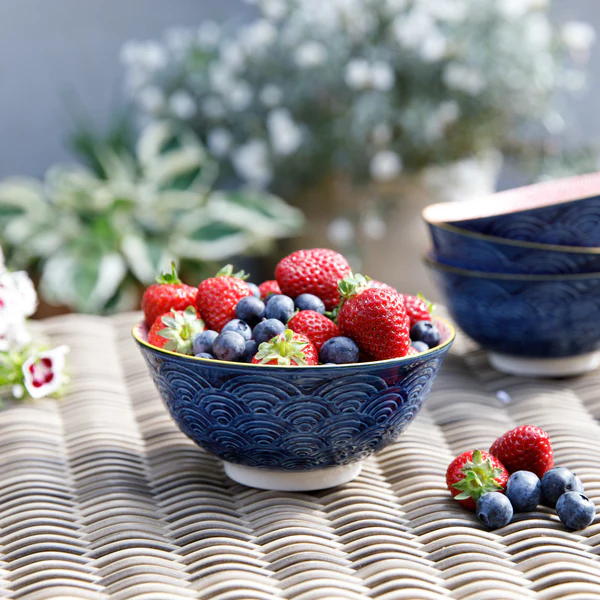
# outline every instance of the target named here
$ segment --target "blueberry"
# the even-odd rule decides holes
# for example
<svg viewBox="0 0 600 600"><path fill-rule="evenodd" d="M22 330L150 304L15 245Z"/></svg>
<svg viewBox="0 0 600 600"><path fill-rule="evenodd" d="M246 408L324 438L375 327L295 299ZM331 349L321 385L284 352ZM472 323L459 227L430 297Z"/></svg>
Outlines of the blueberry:
<svg viewBox="0 0 600 600"><path fill-rule="evenodd" d="M534 510L539 504L541 496L541 483L538 477L534 473L524 470L513 473L509 478L506 487L506 496L510 501L515 512L526 512Z"/></svg>
<svg viewBox="0 0 600 600"><path fill-rule="evenodd" d="M265 299L264 298L265 305L270 304L268 303L276 297L281 295L282 294L275 293L271 292L273 293L269 293Z"/></svg>
<svg viewBox="0 0 600 600"><path fill-rule="evenodd" d="M578 492L584 494L584 487L579 477L577 475L575 478L575 486L572 491Z"/></svg>
<svg viewBox="0 0 600 600"><path fill-rule="evenodd" d="M242 361L245 351L245 341L241 334L232 331L228 331L224 332L221 332L215 340L213 346L213 353L216 359L236 362Z"/></svg>
<svg viewBox="0 0 600 600"><path fill-rule="evenodd" d="M261 294L259 289L257 285L253 283L247 282L253 296L256 297L261 298Z"/></svg>
<svg viewBox="0 0 600 600"><path fill-rule="evenodd" d="M301 311L306 310L312 310L321 314L325 314L325 306L322 300L316 296L308 293L304 293L299 295L294 301L296 308Z"/></svg>
<svg viewBox="0 0 600 600"><path fill-rule="evenodd" d="M482 495L476 506L476 514L480 521L491 529L497 529L509 524L513 516L513 508L509 499L504 494L497 492L492 492Z"/></svg>
<svg viewBox="0 0 600 600"><path fill-rule="evenodd" d="M258 345L255 340L249 340L245 342L245 354L244 352L243 362L251 363L253 358L258 350Z"/></svg>
<svg viewBox="0 0 600 600"><path fill-rule="evenodd" d="M550 507L554 507L560 496L567 492L574 491L576 484L576 477L570 470L564 467L555 467L546 472L543 477L541 483L541 491L542 493L541 500L543 504Z"/></svg>
<svg viewBox="0 0 600 600"><path fill-rule="evenodd" d="M254 296L249 296L241 299L236 306L236 316L250 325L253 326L260 322L264 316L265 312L265 304L261 299Z"/></svg>
<svg viewBox="0 0 600 600"><path fill-rule="evenodd" d="M252 337L252 330L250 326L244 321L240 319L234 319L230 321L222 328L221 333L231 331L237 333L242 336L246 340L250 340Z"/></svg>
<svg viewBox="0 0 600 600"><path fill-rule="evenodd" d="M274 319L268 319L261 322L254 328L253 335L254 339L259 346L261 343L266 342L285 331L285 326L281 321Z"/></svg>
<svg viewBox="0 0 600 600"><path fill-rule="evenodd" d="M218 336L218 332L211 330L205 330L196 336L193 341L193 351L195 355L203 353L212 353L212 346L216 337Z"/></svg>
<svg viewBox="0 0 600 600"><path fill-rule="evenodd" d="M213 359L213 361L215 357L210 353L202 352L195 355L195 356L199 358L209 359Z"/></svg>
<svg viewBox="0 0 600 600"><path fill-rule="evenodd" d="M578 492L571 491L561 495L556 504L556 510L559 518L569 530L579 530L584 528L591 524L595 516L596 510L595 504L586 496Z"/></svg>
<svg viewBox="0 0 600 600"><path fill-rule="evenodd" d="M319 353L320 362L324 363L345 364L358 362L359 358L359 348L353 340L347 337L339 336L331 338L324 343Z"/></svg>
<svg viewBox="0 0 600 600"><path fill-rule="evenodd" d="M431 348L438 346L441 338L440 333L434 324L429 321L419 321L412 326L410 330L410 337L413 342L418 341L426 343Z"/></svg>
<svg viewBox="0 0 600 600"><path fill-rule="evenodd" d="M416 350L420 353L425 352L429 350L429 346L424 342L420 341L415 341L410 345Z"/></svg>
<svg viewBox="0 0 600 600"><path fill-rule="evenodd" d="M290 297L283 295L276 295L267 303L265 311L265 317L268 319L276 319L285 324L291 318L295 311L294 301Z"/></svg>

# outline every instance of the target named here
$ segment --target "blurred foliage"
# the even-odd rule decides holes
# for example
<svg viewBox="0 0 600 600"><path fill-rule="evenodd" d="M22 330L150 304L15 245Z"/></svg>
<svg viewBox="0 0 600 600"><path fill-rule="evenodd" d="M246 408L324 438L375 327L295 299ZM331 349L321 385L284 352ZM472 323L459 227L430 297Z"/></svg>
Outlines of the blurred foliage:
<svg viewBox="0 0 600 600"><path fill-rule="evenodd" d="M101 313L137 307L141 287L151 283L158 272L175 260L192 285L208 270L236 255L266 253L277 239L296 234L303 223L302 214L271 194L249 190L219 191L212 189L219 170L193 133L177 131L167 122L157 121L145 128L131 153L126 129L113 131L102 141L89 130L79 132L74 139L77 148L88 160L90 167L76 165L52 167L43 182L13 177L0 183L0 240L11 266L36 271L40 274L40 293L48 303L65 305L79 312Z"/></svg>

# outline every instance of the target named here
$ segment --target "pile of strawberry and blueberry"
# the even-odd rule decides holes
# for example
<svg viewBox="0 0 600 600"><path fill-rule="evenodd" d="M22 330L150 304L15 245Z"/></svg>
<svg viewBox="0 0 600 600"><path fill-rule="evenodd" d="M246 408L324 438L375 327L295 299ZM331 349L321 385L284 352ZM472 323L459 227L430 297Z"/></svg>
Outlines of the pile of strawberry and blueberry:
<svg viewBox="0 0 600 600"><path fill-rule="evenodd" d="M480 521L492 530L509 525L515 513L524 513L534 511L539 504L555 509L559 518L569 530L580 530L591 524L596 514L595 504L585 495L582 482L573 472L564 467L554 467L553 451L548 434L538 427L526 424L509 431L496 440L490 448L489 453L477 450L465 452L453 460L447 469L446 478L447 486L454 498L466 508L475 512Z"/></svg>
<svg viewBox="0 0 600 600"><path fill-rule="evenodd" d="M162 275L144 293L142 307L149 330L148 342L156 347L205 359L283 366L305 366L321 364L343 364L390 359L419 354L439 345L441 334L431 319L432 306L424 298L402 294L390 286L359 274L353 274L346 258L328 248L295 251L281 260L275 270L275 279L257 285L246 281L244 272L234 273L231 264L224 267L216 276L202 281L197 288L180 282L173 264L171 273Z"/></svg>

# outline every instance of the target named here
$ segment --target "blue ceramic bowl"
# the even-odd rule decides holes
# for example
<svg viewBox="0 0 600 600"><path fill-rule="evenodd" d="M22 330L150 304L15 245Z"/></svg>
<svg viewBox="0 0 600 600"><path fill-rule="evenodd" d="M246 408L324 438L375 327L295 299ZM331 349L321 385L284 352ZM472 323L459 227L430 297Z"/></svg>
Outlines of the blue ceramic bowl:
<svg viewBox="0 0 600 600"><path fill-rule="evenodd" d="M445 298L449 310L459 327L472 338L496 356L539 360L548 359L555 370L546 374L562 375L578 372L581 367L568 367L578 363L588 365L584 370L597 366L600 343L600 273L556 276L493 274L459 269L442 265L430 259L425 260ZM562 359L570 359L579 358L566 364Z"/></svg>
<svg viewBox="0 0 600 600"><path fill-rule="evenodd" d="M442 264L470 270L494 273L523 274L561 274L600 273L600 248L587 248L541 244L503 239L463 230L451 225L440 223L436 224L428 223L433 245L433 258Z"/></svg>
<svg viewBox="0 0 600 600"><path fill-rule="evenodd" d="M238 482L269 489L303 490L329 487L354 478L360 472L360 461L394 441L417 414L429 392L437 372L454 339L454 330L447 322L437 319L443 340L439 346L420 355L384 361L332 366L286 367L233 363L190 357L155 348L147 342L146 324L138 323L132 331L167 409L182 431L197 444L224 461L226 472Z"/></svg>
<svg viewBox="0 0 600 600"><path fill-rule="evenodd" d="M431 205L424 210L423 215L427 222L434 225L446 223L476 233L507 239L543 244L580 247L600 247L600 172L508 190L471 201Z"/></svg>

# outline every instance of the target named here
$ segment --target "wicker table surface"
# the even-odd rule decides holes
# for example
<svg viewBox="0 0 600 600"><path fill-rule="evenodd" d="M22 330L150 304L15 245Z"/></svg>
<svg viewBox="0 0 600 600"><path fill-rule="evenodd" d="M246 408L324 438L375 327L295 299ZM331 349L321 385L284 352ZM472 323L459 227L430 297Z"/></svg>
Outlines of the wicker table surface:
<svg viewBox="0 0 600 600"><path fill-rule="evenodd" d="M350 484L321 492L297 494L252 490L225 478L220 462L192 444L176 427L165 410L128 331L136 315L128 314L110 318L71 316L48 320L40 325L53 342L71 345L72 392L64 400L14 405L0 413L0 598L60 598L177 600L191 598L214 600L288 599L301 600L359 599L586 599L600 598L600 522L579 533L568 533L551 510L543 509L490 533L448 496L444 479L446 466L457 453L475 447L487 449L496 436L517 424L534 423L551 433L558 464L575 469L593 500L600 501L600 374L558 381L528 380L499 375L488 367L483 353L461 335L446 361L422 412L397 443L368 460L361 476ZM511 397L504 404L496 396L500 389Z"/></svg>

